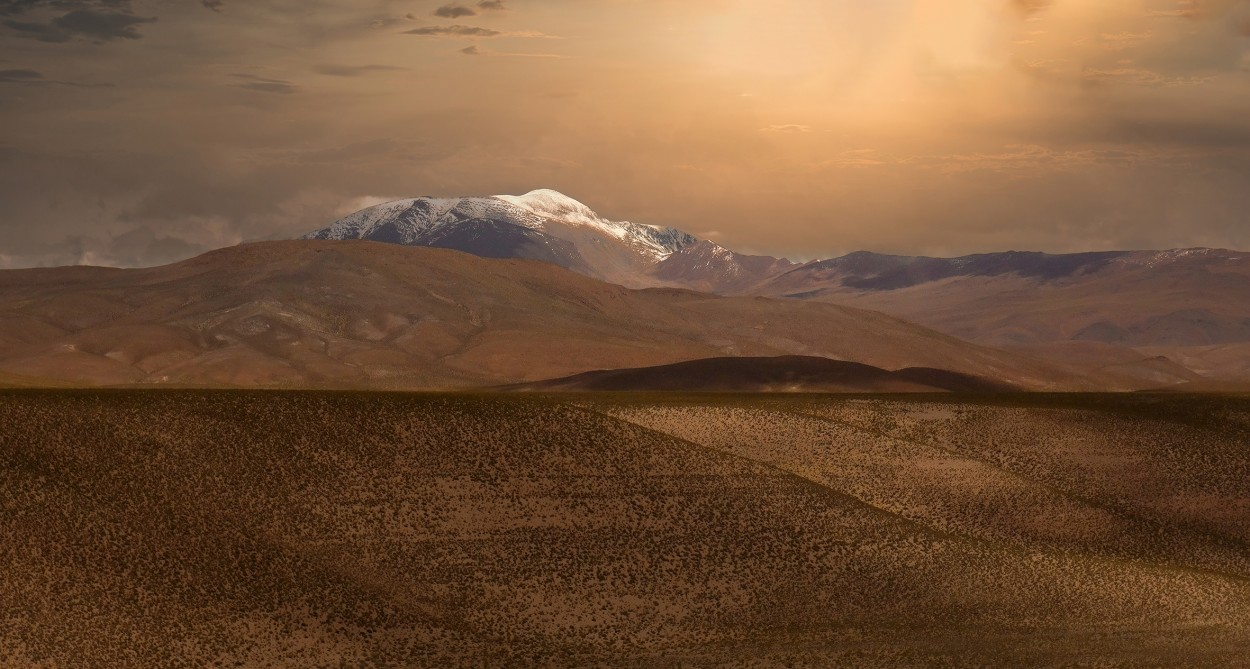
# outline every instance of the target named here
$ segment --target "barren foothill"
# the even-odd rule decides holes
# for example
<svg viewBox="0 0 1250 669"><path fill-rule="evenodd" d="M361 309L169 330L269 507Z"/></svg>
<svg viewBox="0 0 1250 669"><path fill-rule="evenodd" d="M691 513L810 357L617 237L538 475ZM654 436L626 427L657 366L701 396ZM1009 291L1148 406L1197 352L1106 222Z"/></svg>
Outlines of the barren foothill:
<svg viewBox="0 0 1250 669"><path fill-rule="evenodd" d="M73 667L838 666L1244 666L1250 639L1250 399L1218 395L910 396L607 394L524 395L245 391L8 390L0 397L0 661L2 667Z"/></svg>

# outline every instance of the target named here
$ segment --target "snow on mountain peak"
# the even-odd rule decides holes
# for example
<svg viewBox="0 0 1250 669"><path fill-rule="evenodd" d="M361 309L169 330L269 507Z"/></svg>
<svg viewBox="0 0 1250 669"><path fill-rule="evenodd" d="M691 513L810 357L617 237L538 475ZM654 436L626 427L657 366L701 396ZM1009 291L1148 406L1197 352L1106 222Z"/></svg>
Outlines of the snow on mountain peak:
<svg viewBox="0 0 1250 669"><path fill-rule="evenodd" d="M568 224L592 227L630 245L657 261L661 260L697 240L686 233L670 228L624 222L611 221L602 217L580 201L551 189L537 189L520 196L498 195L492 198L520 208L541 218Z"/></svg>
<svg viewBox="0 0 1250 669"><path fill-rule="evenodd" d="M618 239L624 240L628 236L622 225L606 220L584 204L577 200L551 189L537 189L520 196L498 195L493 198L524 210L543 219L556 220L569 224L594 227Z"/></svg>
<svg viewBox="0 0 1250 669"><path fill-rule="evenodd" d="M497 220L553 235L558 238L567 238L569 228L590 228L600 234L613 238L652 263L658 262L699 240L679 230L605 219L584 204L555 190L539 189L519 196L505 195L486 197L439 198L425 197L387 202L356 212L337 221L328 228L307 234L306 239L381 239L401 243L415 243L438 230L470 220Z"/></svg>
<svg viewBox="0 0 1250 669"><path fill-rule="evenodd" d="M551 189L537 189L520 196L498 195L493 198L528 210L536 214L564 218L572 215L590 220L599 221L604 220L584 204L573 198Z"/></svg>

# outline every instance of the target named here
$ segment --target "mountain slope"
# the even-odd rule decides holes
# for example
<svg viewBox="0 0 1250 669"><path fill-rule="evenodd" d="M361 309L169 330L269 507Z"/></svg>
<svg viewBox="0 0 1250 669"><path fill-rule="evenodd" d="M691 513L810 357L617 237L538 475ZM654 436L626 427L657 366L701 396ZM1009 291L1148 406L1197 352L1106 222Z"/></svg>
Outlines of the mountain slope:
<svg viewBox="0 0 1250 669"><path fill-rule="evenodd" d="M553 190L536 190L521 196L407 199L381 204L350 215L321 230L305 235L306 239L335 240L358 239L413 246L429 246L459 250L485 257L540 260L628 287L675 286L719 292L738 292L794 266L790 261L738 254L676 229L607 220L582 203Z"/></svg>
<svg viewBox="0 0 1250 669"><path fill-rule="evenodd" d="M895 256L861 252L799 266L785 259L741 254L675 229L606 220L582 203L554 191L538 190L525 195L451 199L419 198L381 204L350 215L307 238L332 240L363 239L398 244L456 249L485 257L541 260L590 276L629 287L671 286L721 294L760 295L831 302L878 310L969 340L995 346L1017 346L1079 341L1130 347L1190 347L1250 343L1250 254L1208 249L1060 254L1009 252L946 258Z"/></svg>
<svg viewBox="0 0 1250 669"><path fill-rule="evenodd" d="M300 386L442 388L497 385L560 377L592 370L650 366L718 356L806 355L859 362L884 368L929 367L999 380L1026 388L1127 388L1108 378L975 345L877 313L834 305L749 297L721 297L675 289L632 290L588 278L543 262L485 259L453 251L363 242L306 241L252 243L220 250L171 266L131 270L76 268L0 271L0 375L86 384L147 383L240 386Z"/></svg>
<svg viewBox="0 0 1250 669"><path fill-rule="evenodd" d="M1223 250L1192 249L1184 250L1070 254L998 253L947 259L858 253L831 260L809 263L778 276L757 290L762 294L840 303L878 310L966 339L996 346L1085 341L1126 346L1200 346L1250 342L1250 254Z"/></svg>

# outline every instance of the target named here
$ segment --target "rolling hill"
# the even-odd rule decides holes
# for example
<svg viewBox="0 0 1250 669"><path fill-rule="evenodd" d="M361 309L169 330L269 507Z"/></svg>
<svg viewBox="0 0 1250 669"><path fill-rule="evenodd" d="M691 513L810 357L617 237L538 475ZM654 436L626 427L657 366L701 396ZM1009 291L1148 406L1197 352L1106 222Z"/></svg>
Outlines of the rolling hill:
<svg viewBox="0 0 1250 669"><path fill-rule="evenodd" d="M969 340L997 346L1082 341L1133 347L1206 346L1250 342L1250 253L1208 249L1071 254L999 253L948 259L858 253L831 260L810 263L773 278L753 291L761 294L831 302L879 310Z"/></svg>
<svg viewBox="0 0 1250 669"><path fill-rule="evenodd" d="M809 393L850 392L873 393L916 392L971 392L996 393L1013 391L1013 386L969 375L937 369L913 368L891 371L860 363L805 356L781 356L768 358L746 357L705 359L644 368L594 371L568 377L512 386L508 390L571 392L601 391L762 393L766 392Z"/></svg>
<svg viewBox="0 0 1250 669"><path fill-rule="evenodd" d="M381 204L353 214L306 238L331 240L364 239L407 245L451 248L486 257L539 259L596 278L633 288L667 286L728 295L758 295L835 303L880 311L968 340L993 346L1036 347L1030 354L1045 354L1054 342L1089 342L1122 348L1100 364L1123 368L1125 355L1137 357L1134 375L1149 376L1158 372L1152 358L1162 355L1172 360L1206 357L1205 352L1181 350L1136 354L1134 347L1208 347L1250 343L1250 254L1223 250L1118 251L1064 254L1005 252L949 258L887 255L863 252L798 265L782 258L741 254L673 228L610 221L576 200L554 191L541 189L521 196L410 199ZM1089 347L1080 357L1099 351L1112 353L1107 347Z"/></svg>
<svg viewBox="0 0 1250 669"><path fill-rule="evenodd" d="M78 267L0 271L0 378L87 385L164 384L204 386L458 388L536 381L602 369L643 367L713 357L802 355L852 361L884 368L927 367L976 376L1032 389L1142 387L1135 382L974 345L879 313L835 305L754 297L723 297L677 289L634 290L595 280L544 262L486 259L455 251L376 243L305 240L248 244L219 250L166 267L125 270Z"/></svg>

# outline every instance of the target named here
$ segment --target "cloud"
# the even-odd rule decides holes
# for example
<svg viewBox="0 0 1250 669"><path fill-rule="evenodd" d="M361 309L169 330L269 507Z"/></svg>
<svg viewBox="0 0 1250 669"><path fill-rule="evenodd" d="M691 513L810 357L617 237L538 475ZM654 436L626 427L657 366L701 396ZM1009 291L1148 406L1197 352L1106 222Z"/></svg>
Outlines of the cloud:
<svg viewBox="0 0 1250 669"><path fill-rule="evenodd" d="M508 9L505 4L505 0L480 0L477 4L478 8L485 11L503 11Z"/></svg>
<svg viewBox="0 0 1250 669"><path fill-rule="evenodd" d="M201 4L205 7L215 12L220 12L222 7L224 4L224 0L201 0Z"/></svg>
<svg viewBox="0 0 1250 669"><path fill-rule="evenodd" d="M39 9L51 9L61 11L69 11L83 9L130 12L132 0L0 0L0 15L15 15L22 14Z"/></svg>
<svg viewBox="0 0 1250 669"><path fill-rule="evenodd" d="M1126 66L1122 67L1102 69L1096 68L1085 68L1082 73L1084 83L1088 85L1103 85L1111 83L1131 83L1141 86L1152 87L1194 85L1210 81L1212 77L1182 76L1168 76L1153 70Z"/></svg>
<svg viewBox="0 0 1250 669"><path fill-rule="evenodd" d="M300 91L298 86L289 81L239 73L233 73L228 76L244 80L244 83L232 84L232 86L259 92L278 94L291 94Z"/></svg>
<svg viewBox="0 0 1250 669"><path fill-rule="evenodd" d="M433 13L436 16L446 18L456 18L476 16L478 12L471 8L456 4L450 4L438 7Z"/></svg>
<svg viewBox="0 0 1250 669"><path fill-rule="evenodd" d="M481 27L460 25L444 26L425 26L408 30L403 33L412 35L463 38L480 38L513 37L554 39L560 39L555 36L533 31L502 31Z"/></svg>
<svg viewBox="0 0 1250 669"><path fill-rule="evenodd" d="M0 81L7 82L25 82L41 80L43 75L37 71L24 69L11 69L9 70L0 70Z"/></svg>
<svg viewBox="0 0 1250 669"><path fill-rule="evenodd" d="M1120 32L1118 33L1104 33L1100 34L1103 49L1110 51L1119 51L1140 46L1141 44L1154 38L1155 34L1152 32L1134 33L1128 32Z"/></svg>
<svg viewBox="0 0 1250 669"><path fill-rule="evenodd" d="M340 77L353 77L365 75L373 72L394 71L401 71L407 69L396 66L372 64L351 66L345 65L324 64L311 67L311 69L321 75Z"/></svg>
<svg viewBox="0 0 1250 669"><path fill-rule="evenodd" d="M97 0L93 1L57 0L50 2L23 2L19 1L0 4L0 14L7 15L23 14L38 7L47 6L58 9L71 9L67 13L57 16L46 22L7 20L2 23L22 37L50 43L62 43L78 37L101 43L119 39L135 40L141 37L137 27L157 21L156 17L140 17L131 13L129 0Z"/></svg>
<svg viewBox="0 0 1250 669"><path fill-rule="evenodd" d="M1148 16L1163 18L1182 18L1191 19L1198 18L1204 15L1201 5L1197 0L1180 0L1173 9L1161 10L1148 10Z"/></svg>
<svg viewBox="0 0 1250 669"><path fill-rule="evenodd" d="M405 34L424 36L476 37L485 38L497 37L505 33L496 30L478 27L459 25L451 25L449 26L425 26L405 31Z"/></svg>
<svg viewBox="0 0 1250 669"><path fill-rule="evenodd" d="M503 52L484 49L477 45L472 45L459 50L462 54L473 56L517 57L524 58L538 58L561 59L569 57L561 54L539 53L509 52Z"/></svg>
<svg viewBox="0 0 1250 669"><path fill-rule="evenodd" d="M812 127L807 125L793 124L781 124L777 125L770 125L760 129L760 132L773 133L809 133L813 131Z"/></svg>
<svg viewBox="0 0 1250 669"><path fill-rule="evenodd" d="M1014 9L1027 15L1032 15L1045 9L1051 5L1052 0L1010 0L1009 3Z"/></svg>
<svg viewBox="0 0 1250 669"><path fill-rule="evenodd" d="M89 88L111 87L113 84L92 84L68 81L51 80L44 78L43 74L37 71L28 69L11 69L7 70L0 70L0 84L50 85Z"/></svg>
<svg viewBox="0 0 1250 669"><path fill-rule="evenodd" d="M104 41L115 39L140 39L140 34L136 31L136 26L157 21L156 17L146 18L121 13L99 12L84 9L73 11L52 21L52 25L67 32Z"/></svg>
<svg viewBox="0 0 1250 669"><path fill-rule="evenodd" d="M73 36L48 24L7 20L2 24L20 34L19 36L50 43L68 42Z"/></svg>
<svg viewBox="0 0 1250 669"><path fill-rule="evenodd" d="M56 243L41 245L20 255L0 255L0 268L81 265L112 267L143 267L167 264L193 256L224 244L237 243L241 240L229 238L217 240L209 244L193 242L178 236L158 234L145 224L116 235L71 235Z"/></svg>

